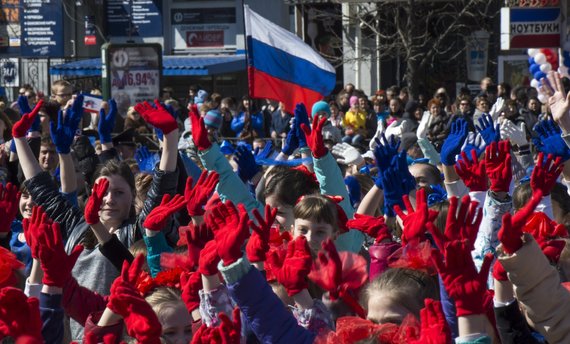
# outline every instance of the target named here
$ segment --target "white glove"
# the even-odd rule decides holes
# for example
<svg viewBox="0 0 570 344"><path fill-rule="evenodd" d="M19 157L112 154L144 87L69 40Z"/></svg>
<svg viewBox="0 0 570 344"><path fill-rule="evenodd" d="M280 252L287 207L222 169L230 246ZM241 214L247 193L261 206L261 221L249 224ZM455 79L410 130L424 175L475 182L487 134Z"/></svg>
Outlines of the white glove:
<svg viewBox="0 0 570 344"><path fill-rule="evenodd" d="M385 135L388 140L391 136L394 136L398 138L401 138L402 134L403 126L402 127L403 122L399 123L396 121L394 121L386 128Z"/></svg>
<svg viewBox="0 0 570 344"><path fill-rule="evenodd" d="M334 145L332 148L332 154L336 156L341 157L336 162L347 165L355 165L357 166L364 163L364 159L357 149L345 142Z"/></svg>
<svg viewBox="0 0 570 344"><path fill-rule="evenodd" d="M384 122L380 120L377 124L377 130L375 134L370 141L369 146L370 150L374 151L375 148L377 144L376 143L376 138L380 139L381 135L385 130L384 126Z"/></svg>
<svg viewBox="0 0 570 344"><path fill-rule="evenodd" d="M484 149L486 145L482 137L479 133L469 132L467 138L462 146L461 151L465 151L467 144L471 144L473 146L478 147L479 150L484 150ZM469 156L470 152L466 152Z"/></svg>
<svg viewBox="0 0 570 344"><path fill-rule="evenodd" d="M429 111L425 111L421 119L416 133L418 138L426 138L427 136L428 126L431 118L431 114Z"/></svg>
<svg viewBox="0 0 570 344"><path fill-rule="evenodd" d="M522 122L517 127L513 122L509 120L505 120L501 125L500 130L501 135L501 139L505 140L509 140L513 145L522 146L528 145L529 143L527 139L525 124L526 123Z"/></svg>
<svg viewBox="0 0 570 344"><path fill-rule="evenodd" d="M490 110L489 114L492 116L494 122L495 121L496 121L500 114L500 111L503 107L505 100L503 97L498 97L495 103Z"/></svg>

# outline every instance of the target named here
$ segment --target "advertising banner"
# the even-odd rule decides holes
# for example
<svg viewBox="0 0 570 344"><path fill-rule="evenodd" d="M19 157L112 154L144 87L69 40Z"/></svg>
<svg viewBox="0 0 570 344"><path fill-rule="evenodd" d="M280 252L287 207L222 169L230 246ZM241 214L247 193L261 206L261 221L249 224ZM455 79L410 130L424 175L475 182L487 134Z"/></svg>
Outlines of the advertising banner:
<svg viewBox="0 0 570 344"><path fill-rule="evenodd" d="M63 26L63 11L61 1L55 0L21 0L22 7L21 20L21 26L22 30L21 39L21 55L24 57L64 57Z"/></svg>
<svg viewBox="0 0 570 344"><path fill-rule="evenodd" d="M174 38L174 49L181 50L192 48L236 48L236 8L183 8L183 9L171 9L171 20Z"/></svg>
<svg viewBox="0 0 570 344"><path fill-rule="evenodd" d="M517 49L558 47L560 46L561 24L561 13L560 8L501 8L501 50Z"/></svg>
<svg viewBox="0 0 570 344"><path fill-rule="evenodd" d="M162 22L162 0L133 0L129 1L119 0L106 0L107 22L107 32L109 36L116 37L141 37L145 38L154 37L163 37Z"/></svg>

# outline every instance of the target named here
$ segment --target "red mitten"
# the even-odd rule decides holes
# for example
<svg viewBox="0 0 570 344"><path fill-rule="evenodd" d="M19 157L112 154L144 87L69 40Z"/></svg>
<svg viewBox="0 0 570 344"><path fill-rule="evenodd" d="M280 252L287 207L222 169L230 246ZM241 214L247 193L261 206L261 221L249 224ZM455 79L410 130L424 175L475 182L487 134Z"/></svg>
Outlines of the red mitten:
<svg viewBox="0 0 570 344"><path fill-rule="evenodd" d="M139 254L132 263L124 262L121 274L113 283L111 287L111 293L107 306L110 310L124 318L128 334L136 339L139 343L156 344L161 343L160 337L162 333L162 327L156 315L149 304L144 299L135 287L137 279L141 272L145 257Z"/></svg>
<svg viewBox="0 0 570 344"><path fill-rule="evenodd" d="M257 220L258 224L255 224L251 219L248 223L253 232L246 246L246 253L250 262L264 262L270 247L269 242L270 242L271 228L275 220L277 212L277 208L273 209L267 204L265 207L265 220L256 208L251 211Z"/></svg>
<svg viewBox="0 0 570 344"><path fill-rule="evenodd" d="M284 261L280 262L276 253L272 253L268 258L272 267L273 272L276 277L278 282L284 286L289 296L294 296L303 290L308 288L308 281L307 277L311 270L312 260L310 249L307 241L304 236L300 236L288 244L287 250L287 254Z"/></svg>
<svg viewBox="0 0 570 344"><path fill-rule="evenodd" d="M92 193L85 207L84 215L86 222L90 225L96 224L100 222L99 213L101 206L103 202L103 198L106 194L109 186L109 181L105 178L100 178L94 185L92 189Z"/></svg>
<svg viewBox="0 0 570 344"><path fill-rule="evenodd" d="M544 162L544 155L541 151L538 155L536 165L533 170L530 183L532 190L541 190L544 196L549 195L562 171L564 167L561 157L557 157L553 162L554 156L551 154L548 155L546 162Z"/></svg>
<svg viewBox="0 0 570 344"><path fill-rule="evenodd" d="M223 344L240 344L241 340L241 320L239 308L236 307L233 311L232 317L233 321L224 313L222 312L219 313L219 318L221 322L219 326L221 338Z"/></svg>
<svg viewBox="0 0 570 344"><path fill-rule="evenodd" d="M10 232L12 223L16 216L18 212L19 201L21 194L13 184L7 182L6 186L0 183L0 233L6 233Z"/></svg>
<svg viewBox="0 0 570 344"><path fill-rule="evenodd" d="M199 290L203 289L201 274L198 272L191 273L183 272L181 273L180 280L182 291L182 299L190 313L199 308L200 303Z"/></svg>
<svg viewBox="0 0 570 344"><path fill-rule="evenodd" d="M0 340L7 336L12 337L18 343L38 344L43 343L43 338L41 333L42 327L42 321L40 317L39 302L37 298L32 297L28 298L22 291L16 288L8 287L0 289Z"/></svg>
<svg viewBox="0 0 570 344"><path fill-rule="evenodd" d="M507 213L503 215L502 222L502 226L498 233L498 237L502 244L505 252L509 254L513 254L521 248L523 244L522 239L523 231L523 227L542 198L542 191L539 189L534 191L530 201L514 215Z"/></svg>
<svg viewBox="0 0 570 344"><path fill-rule="evenodd" d="M392 236L389 229L386 224L383 216L375 217L367 215L359 214L355 214L354 219L347 221L347 227L349 228L358 230L364 233L373 238L375 238L375 242L378 243L386 239L388 240L392 240Z"/></svg>
<svg viewBox="0 0 570 344"><path fill-rule="evenodd" d="M454 240L446 242L442 251L435 249L432 250L432 256L447 292L456 303L457 316L466 316L471 315L486 314L488 310L485 307L485 302L487 291L486 285L489 272L493 257L490 254L485 257L479 274L471 257L472 244L467 240Z"/></svg>
<svg viewBox="0 0 570 344"><path fill-rule="evenodd" d="M211 196L219 180L219 174L214 171L208 173L208 171L203 171L195 185L193 187L193 178L188 177L185 190L184 197L187 203L187 209L190 216L200 216L204 215L205 211L203 207Z"/></svg>
<svg viewBox="0 0 570 344"><path fill-rule="evenodd" d="M471 201L469 196L467 195L462 198L460 207L457 213L458 201L456 197L449 198L449 206L445 230L442 234L434 225L429 225L428 228L433 237L436 244L442 250L446 242L454 240L467 240L473 250L473 247L482 218L482 210L478 208L478 202Z"/></svg>
<svg viewBox="0 0 570 344"><path fill-rule="evenodd" d="M48 229L50 224L52 223L47 214L43 210L40 206L34 206L32 209L32 214L31 218L23 218L23 224L24 234L26 239L26 243L27 243L31 250L31 256L35 259L39 259L39 253L40 247L38 239L37 239L41 233L46 232Z"/></svg>
<svg viewBox="0 0 570 344"><path fill-rule="evenodd" d="M192 138L195 144L199 151L203 151L209 149L212 144L209 140L207 130L204 123L204 119L199 115L198 109L196 105L192 105L190 111L189 116L191 120L192 128Z"/></svg>
<svg viewBox="0 0 570 344"><path fill-rule="evenodd" d="M319 116L316 116L313 118L312 129L310 128L304 123L301 124L301 128L306 138L307 143L313 155L313 157L318 159L323 157L328 153L328 149L324 145L323 137L322 133L322 129L328 118L324 117L319 120Z"/></svg>
<svg viewBox="0 0 570 344"><path fill-rule="evenodd" d="M200 253L199 264L198 272L203 275L210 276L214 275L218 273L218 264L220 260L217 247L216 241L212 240L207 243Z"/></svg>
<svg viewBox="0 0 570 344"><path fill-rule="evenodd" d="M422 188L416 192L416 211L414 208L409 199L408 194L402 197L408 213L406 214L403 212L399 205L394 205L394 210L398 216L402 219L404 227L403 230L402 241L404 245L409 242L413 241L420 242L426 239L425 235L426 227L429 217L434 218L437 216L437 212L433 211L429 211L426 198L425 189Z"/></svg>
<svg viewBox="0 0 570 344"><path fill-rule="evenodd" d="M27 132L31 127L36 117L43 105L43 100L40 100L31 112L23 115L20 120L15 123L12 128L12 136L15 138L21 138L25 137Z"/></svg>
<svg viewBox="0 0 570 344"><path fill-rule="evenodd" d="M208 227L205 222L199 225L195 225L191 223L188 227L188 229L185 233L186 240L187 244L187 250L190 261L190 266L197 266L200 258L200 253L207 243L213 240L214 236L212 231Z"/></svg>
<svg viewBox="0 0 570 344"><path fill-rule="evenodd" d="M495 280L500 281L508 281L508 278L507 273L502 265L499 260L496 260L494 266L493 265L492 275Z"/></svg>
<svg viewBox="0 0 570 344"><path fill-rule="evenodd" d="M71 277L71 272L76 262L84 247L80 244L75 247L69 256L66 254L61 234L61 230L59 224L55 222L48 226L46 231L41 233L36 239L39 243L39 248L38 253L42 270L45 273L41 282L45 285L63 288L66 283Z"/></svg>
<svg viewBox="0 0 570 344"><path fill-rule="evenodd" d="M508 192L512 177L511 155L510 152L511 147L510 145L510 141L500 141L499 143L493 142L486 148L485 159L485 167L491 183L490 190L496 192Z"/></svg>
<svg viewBox="0 0 570 344"><path fill-rule="evenodd" d="M139 103L135 105L135 109L144 119L147 122L156 128L160 129L164 135L166 135L173 131L178 129L178 125L174 117L160 104L158 100L154 100L156 108L151 105L147 102Z"/></svg>
<svg viewBox="0 0 570 344"><path fill-rule="evenodd" d="M560 258L560 256L565 246L566 242L563 240L542 240L538 242L541 249L550 262L557 264Z"/></svg>
<svg viewBox="0 0 570 344"><path fill-rule="evenodd" d="M243 256L241 248L245 241L250 235L248 224L249 217L243 204L239 204L237 209L231 201L227 201L225 204L221 204L214 208L209 215L211 222L215 224L213 228L218 254L223 261L224 267L232 264Z"/></svg>
<svg viewBox="0 0 570 344"><path fill-rule="evenodd" d="M456 172L470 190L471 191L487 191L488 187L488 178L486 173L485 160L478 161L476 150L472 148L471 153L471 161L467 158L467 154L462 151L461 153L462 159L458 161L454 167Z"/></svg>
<svg viewBox="0 0 570 344"><path fill-rule="evenodd" d="M179 211L183 208L186 203L183 196L178 194L171 198L171 195L165 194L160 205L156 207L149 213L144 222L143 225L144 228L154 231L161 231L165 226L167 221L171 216Z"/></svg>
<svg viewBox="0 0 570 344"><path fill-rule="evenodd" d="M440 301L438 301L427 298L425 300L425 307L420 312L421 330L420 337L416 339L415 336L409 336L409 334L406 342L413 344L441 344L452 343L451 332L447 323Z"/></svg>

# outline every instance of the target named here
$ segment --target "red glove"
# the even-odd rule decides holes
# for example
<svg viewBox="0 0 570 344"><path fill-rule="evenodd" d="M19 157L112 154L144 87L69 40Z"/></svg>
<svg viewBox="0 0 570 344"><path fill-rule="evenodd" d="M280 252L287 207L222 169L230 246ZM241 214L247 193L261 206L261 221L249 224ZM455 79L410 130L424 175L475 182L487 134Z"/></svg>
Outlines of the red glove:
<svg viewBox="0 0 570 344"><path fill-rule="evenodd" d="M294 296L303 290L308 288L308 282L307 277L311 271L312 261L311 252L306 239L304 236L300 236L288 244L287 251L287 255L284 261L280 262L276 253L272 253L268 259L273 268L273 272L276 277L278 282L284 286L289 296Z"/></svg>
<svg viewBox="0 0 570 344"><path fill-rule="evenodd" d="M494 142L486 148L485 159L485 168L491 182L490 190L496 192L508 192L512 177L512 173L510 148L510 141L506 141Z"/></svg>
<svg viewBox="0 0 570 344"><path fill-rule="evenodd" d="M178 125L174 117L162 106L158 100L154 101L156 108L152 107L148 102L139 103L135 105L135 109L144 119L147 122L156 128L160 129L164 135L166 135L173 131L178 129Z"/></svg>
<svg viewBox="0 0 570 344"><path fill-rule="evenodd" d="M224 313L222 312L219 313L219 318L221 322L219 326L223 344L240 344L241 340L241 320L239 308L235 307L232 315L233 321Z"/></svg>
<svg viewBox="0 0 570 344"><path fill-rule="evenodd" d="M37 298L32 297L28 298L21 290L11 287L0 288L0 341L5 337L10 336L18 343L40 344L44 342L41 332L42 328L42 321L40 317L39 302Z"/></svg>
<svg viewBox="0 0 570 344"><path fill-rule="evenodd" d="M84 214L86 222L90 225L94 225L100 222L99 213L101 206L103 202L103 198L106 194L109 186L109 182L107 178L102 178L94 184L92 189L92 193L88 200L87 205L86 203Z"/></svg>
<svg viewBox="0 0 570 344"><path fill-rule="evenodd" d="M359 214L355 214L354 219L347 221L347 227L349 228L358 230L364 233L373 238L375 238L375 242L378 243L386 239L392 241L392 236L386 224L383 216L375 217L367 215Z"/></svg>
<svg viewBox="0 0 570 344"><path fill-rule="evenodd" d="M468 240L454 240L446 242L442 251L435 249L432 250L432 256L447 292L456 303L457 316L464 316L482 314L486 314L488 310L485 306L487 290L486 284L493 257L490 253L485 257L479 274L471 257L472 245Z"/></svg>
<svg viewBox="0 0 570 344"><path fill-rule="evenodd" d="M199 115L198 109L196 105L192 105L189 115L191 121L192 127L192 138L195 144L199 151L203 151L209 149L212 144L209 140L207 130L204 123L204 119Z"/></svg>
<svg viewBox="0 0 570 344"><path fill-rule="evenodd" d="M187 203L186 207L190 216L200 216L204 215L205 211L203 207L211 196L215 188L219 181L219 174L214 171L210 173L204 170L193 188L193 178L188 177L185 190L184 197Z"/></svg>
<svg viewBox="0 0 570 344"><path fill-rule="evenodd" d="M265 220L261 215L258 209L253 209L252 213L256 218L259 225L250 220L248 223L253 232L246 246L246 252L249 262L263 262L267 259L266 255L269 250L270 246L269 244L270 240L271 228L275 220L277 212L276 208L272 209L269 205L265 205Z"/></svg>
<svg viewBox="0 0 570 344"><path fill-rule="evenodd" d="M304 123L301 124L301 128L306 138L307 144L311 150L313 157L317 159L321 158L327 154L328 150L324 145L322 133L322 129L328 118L324 117L319 120L319 116L313 117L312 130Z"/></svg>
<svg viewBox="0 0 570 344"><path fill-rule="evenodd" d="M484 160L478 161L476 150L472 148L471 153L472 161L468 160L466 152L461 152L462 159L458 161L454 167L456 172L470 190L471 191L488 191L488 178L486 172L485 164Z"/></svg>
<svg viewBox="0 0 570 344"><path fill-rule="evenodd" d="M209 214L210 222L214 224L212 228L214 231L214 235L217 246L217 251L225 267L235 262L243 256L241 248L245 241L250 235L248 224L249 217L243 204L239 204L237 209L231 201L227 201L214 208Z"/></svg>
<svg viewBox="0 0 570 344"><path fill-rule="evenodd" d="M496 260L494 266L493 265L492 275L495 280L500 281L508 281L508 278L507 273L502 265L499 260Z"/></svg>
<svg viewBox="0 0 570 344"><path fill-rule="evenodd" d="M7 182L6 186L0 183L0 233L6 233L10 232L12 223L18 213L19 201L21 194L13 184Z"/></svg>
<svg viewBox="0 0 570 344"><path fill-rule="evenodd" d="M207 243L200 253L199 264L198 272L203 275L208 276L216 275L218 272L218 265L220 258L218 254L218 250L216 241L212 240Z"/></svg>
<svg viewBox="0 0 570 344"><path fill-rule="evenodd" d="M121 275L113 283L111 287L111 294L107 306L110 310L124 318L128 334L133 337L140 343L153 344L157 344L161 343L160 337L162 333L162 328L157 316L135 287L137 279L141 272L145 259L143 255L138 255L130 265L126 260L123 264Z"/></svg>
<svg viewBox="0 0 570 344"><path fill-rule="evenodd" d="M12 136L15 138L20 138L25 137L27 132L31 127L36 117L43 105L43 100L40 100L31 112L23 115L20 120L15 123L12 128Z"/></svg>
<svg viewBox="0 0 570 344"><path fill-rule="evenodd" d="M190 259L190 265L193 267L197 266L200 258L200 253L207 243L211 241L214 237L213 233L206 223L203 223L199 225L190 224L188 229L185 233L187 245L188 255Z"/></svg>
<svg viewBox="0 0 570 344"><path fill-rule="evenodd" d="M426 228L426 224L434 221L438 214L438 212L428 209L427 201L425 189L421 188L416 193L416 211L414 208L409 199L408 194L402 197L408 213L406 214L403 212L399 205L394 205L394 210L398 216L402 219L404 227L402 237L402 241L404 245L412 241L420 242L426 240L425 234Z"/></svg>
<svg viewBox="0 0 570 344"><path fill-rule="evenodd" d="M59 223L55 222L47 226L46 231L39 234L40 235L36 238L39 243L39 248L38 253L40 261L41 267L44 273L42 283L46 285L62 288L71 277L71 272L76 262L84 247L80 244L75 247L69 256L66 254L61 234Z"/></svg>
<svg viewBox="0 0 570 344"><path fill-rule="evenodd" d="M433 237L436 244L440 249L444 248L446 242L456 240L467 240L472 249L482 220L482 210L478 208L478 202L471 201L469 196L467 195L462 198L459 212L457 212L458 201L456 197L449 198L449 206L445 230L443 234L432 224L427 226Z"/></svg>
<svg viewBox="0 0 570 344"><path fill-rule="evenodd" d="M549 195L564 167L561 157L557 157L553 162L554 155L549 154L545 163L544 162L544 155L541 151L538 155L536 165L533 170L531 177L531 189L536 190L540 189L544 196Z"/></svg>
<svg viewBox="0 0 570 344"><path fill-rule="evenodd" d="M513 254L521 248L523 244L522 240L523 230L522 231L524 225L527 221L542 198L542 191L539 189L534 191L530 201L514 215L507 213L503 215L502 222L502 226L498 233L498 237L502 244L505 252L509 254Z"/></svg>
<svg viewBox="0 0 570 344"><path fill-rule="evenodd" d="M407 333L407 338L406 342L412 344L440 344L451 343L452 341L451 333L444 314L440 301L433 300L429 298L425 298L425 307L420 311L421 329L420 337L416 339L414 334Z"/></svg>
<svg viewBox="0 0 570 344"><path fill-rule="evenodd" d="M39 242L37 239L41 233L46 232L48 229L50 224L52 223L47 214L43 210L40 206L34 206L32 210L32 214L31 218L23 218L23 225L24 233L26 240L26 242L30 248L32 258L39 259L39 251L40 247Z"/></svg>
<svg viewBox="0 0 570 344"><path fill-rule="evenodd" d="M184 197L182 195L176 194L171 198L170 194L165 194L160 205L156 207L149 213L144 222L143 225L144 228L154 231L161 231L165 226L167 221L171 216L179 211L184 207L185 203Z"/></svg>
<svg viewBox="0 0 570 344"><path fill-rule="evenodd" d="M566 242L563 240L546 240L542 239L538 243L541 249L550 262L557 264L560 258L560 256L565 246Z"/></svg>
<svg viewBox="0 0 570 344"><path fill-rule="evenodd" d="M180 282L182 290L182 299L186 306L189 312L192 313L196 309L198 309L200 304L199 291L203 288L201 274L197 272L192 273L182 272L180 278Z"/></svg>
<svg viewBox="0 0 570 344"><path fill-rule="evenodd" d="M92 331L86 332L88 331L86 331L84 339L83 344L99 344L101 343L100 338L98 334ZM113 344L117 343L117 338L115 334L111 333L108 333L103 336L102 341L103 344ZM80 344L77 342L70 342L73 344ZM122 341L121 341L120 343L126 343Z"/></svg>

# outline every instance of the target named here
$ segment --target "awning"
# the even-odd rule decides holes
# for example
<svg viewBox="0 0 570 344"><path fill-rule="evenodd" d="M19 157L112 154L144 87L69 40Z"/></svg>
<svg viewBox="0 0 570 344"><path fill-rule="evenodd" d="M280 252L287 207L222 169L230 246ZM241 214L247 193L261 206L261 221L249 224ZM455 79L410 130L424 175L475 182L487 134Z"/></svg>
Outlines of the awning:
<svg viewBox="0 0 570 344"><path fill-rule="evenodd" d="M212 75L245 71L246 67L245 62L245 55L232 55L230 56L163 56L163 76L199 76ZM50 67L50 75L59 75L69 77L84 77L101 76L102 67L100 58L89 59L76 61Z"/></svg>

